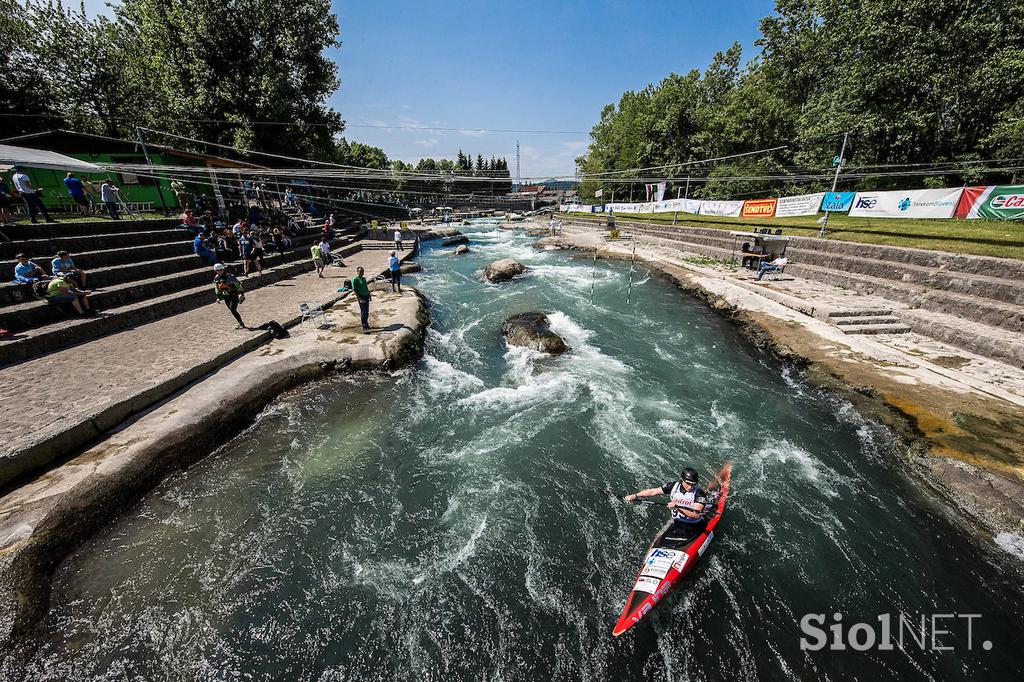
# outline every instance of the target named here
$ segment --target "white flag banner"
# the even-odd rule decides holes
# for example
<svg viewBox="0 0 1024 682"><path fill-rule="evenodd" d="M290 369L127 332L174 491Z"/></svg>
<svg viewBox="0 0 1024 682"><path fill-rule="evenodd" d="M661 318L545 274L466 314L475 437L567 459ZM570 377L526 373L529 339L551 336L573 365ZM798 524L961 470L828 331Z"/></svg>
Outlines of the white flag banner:
<svg viewBox="0 0 1024 682"><path fill-rule="evenodd" d="M825 194L823 193L810 194L787 197L780 197L776 203L775 217L787 217L811 215L817 214Z"/></svg>
<svg viewBox="0 0 1024 682"><path fill-rule="evenodd" d="M594 196L597 197L602 197L603 195L603 189L599 189L595 191Z"/></svg>
<svg viewBox="0 0 1024 682"><path fill-rule="evenodd" d="M682 199L680 211L693 214L699 214L703 203L701 200L689 199Z"/></svg>
<svg viewBox="0 0 1024 682"><path fill-rule="evenodd" d="M667 186L667 182L661 182L656 184L656 191L654 199L655 202L661 202L664 200L664 196Z"/></svg>
<svg viewBox="0 0 1024 682"><path fill-rule="evenodd" d="M726 217L739 217L743 207L744 201L716 201L706 200L701 203L700 210L700 215L706 215Z"/></svg>
<svg viewBox="0 0 1024 682"><path fill-rule="evenodd" d="M950 219L956 208L963 190L962 188L942 188L876 192L857 192L849 215L863 217L918 218Z"/></svg>

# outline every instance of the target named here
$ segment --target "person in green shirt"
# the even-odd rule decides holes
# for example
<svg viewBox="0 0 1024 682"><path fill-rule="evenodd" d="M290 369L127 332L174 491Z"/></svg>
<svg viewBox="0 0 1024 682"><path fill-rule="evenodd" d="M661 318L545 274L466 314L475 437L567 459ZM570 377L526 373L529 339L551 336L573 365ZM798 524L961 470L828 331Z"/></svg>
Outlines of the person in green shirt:
<svg viewBox="0 0 1024 682"><path fill-rule="evenodd" d="M357 276L351 280L352 288L356 296L360 311L360 320L364 334L368 334L370 330L368 322L369 318L369 308L371 296L367 281L364 276L364 269L361 267L357 267Z"/></svg>
<svg viewBox="0 0 1024 682"><path fill-rule="evenodd" d="M318 277L322 278L323 277L322 273L325 266L323 255L321 248L316 242L311 247L311 251L312 259L317 271Z"/></svg>
<svg viewBox="0 0 1024 682"><path fill-rule="evenodd" d="M76 312L80 315L86 315L92 312L88 299L88 291L77 289L72 280L61 277L55 277L48 282L46 292L46 302L52 304L61 304L70 303Z"/></svg>
<svg viewBox="0 0 1024 682"><path fill-rule="evenodd" d="M238 305L245 300L244 288L238 278L227 271L224 263L217 263L214 267L215 272L214 285L217 300L225 303L232 315L238 323L237 329L247 329L237 310Z"/></svg>

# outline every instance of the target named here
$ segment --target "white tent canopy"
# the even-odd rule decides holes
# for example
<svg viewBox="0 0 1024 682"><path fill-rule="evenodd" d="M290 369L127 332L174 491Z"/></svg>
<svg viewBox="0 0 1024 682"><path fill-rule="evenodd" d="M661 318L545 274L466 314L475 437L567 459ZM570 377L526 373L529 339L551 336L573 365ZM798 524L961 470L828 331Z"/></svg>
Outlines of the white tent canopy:
<svg viewBox="0 0 1024 682"><path fill-rule="evenodd" d="M8 170L15 165L21 165L31 168L88 173L102 173L103 169L93 164L54 152L43 150L4 145L0 144L0 169Z"/></svg>

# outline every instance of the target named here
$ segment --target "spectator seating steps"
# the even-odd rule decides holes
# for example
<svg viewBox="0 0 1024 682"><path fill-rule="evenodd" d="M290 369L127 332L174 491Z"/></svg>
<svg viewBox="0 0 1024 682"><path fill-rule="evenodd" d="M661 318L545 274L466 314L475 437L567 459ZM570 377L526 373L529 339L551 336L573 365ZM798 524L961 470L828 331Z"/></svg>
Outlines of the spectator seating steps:
<svg viewBox="0 0 1024 682"><path fill-rule="evenodd" d="M30 359L90 340L214 302L211 270L203 267L201 278L191 279L189 288L130 302L91 317L64 316L58 321L17 334L10 340L0 343L0 367ZM261 273L242 279L243 284L249 291L313 269L310 259L293 259L266 269ZM156 290L151 283L146 290ZM231 269L237 271L237 266Z"/></svg>
<svg viewBox="0 0 1024 682"><path fill-rule="evenodd" d="M87 288L94 290L89 302L102 313L81 319L64 306L55 306L33 296L30 287L8 281L0 285L0 326L13 332L15 336L0 340L0 366L19 362L132 326L184 311L211 301L212 271L193 251L191 234L177 227L178 221L154 220L127 232L109 231L123 227L128 221L85 223L98 229L96 234L81 234L74 228L68 236L52 230L49 237L0 244L5 257L24 250L49 274L51 261L58 249L69 249L77 265L88 272ZM312 268L308 246L319 239L319 228L309 228L292 237L292 247L280 255L271 249L266 251L264 274L242 279L248 288L258 287ZM354 235L345 235L334 240L334 250L343 254L353 252ZM12 278L14 261L5 259L0 264ZM242 272L239 264L228 264L235 273ZM56 227L74 224L57 222ZM150 226L159 227L152 230L141 229Z"/></svg>
<svg viewBox="0 0 1024 682"><path fill-rule="evenodd" d="M75 222L67 221L52 223L19 223L2 227L0 229L9 239L13 241L76 236L84 236L141 231L149 231L174 228L181 224L181 219L176 218L146 220L124 219L119 221L105 220Z"/></svg>

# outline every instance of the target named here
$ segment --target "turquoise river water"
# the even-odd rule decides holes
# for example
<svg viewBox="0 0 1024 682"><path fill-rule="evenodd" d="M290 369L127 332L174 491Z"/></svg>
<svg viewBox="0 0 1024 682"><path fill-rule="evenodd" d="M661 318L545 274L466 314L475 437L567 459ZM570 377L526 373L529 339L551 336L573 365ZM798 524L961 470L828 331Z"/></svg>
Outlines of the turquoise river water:
<svg viewBox="0 0 1024 682"><path fill-rule="evenodd" d="M534 248L530 239L482 220L469 227L472 254L456 258L439 245L426 246L416 283L432 303L426 356L417 366L388 375L339 376L292 391L269 406L252 427L203 462L167 480L130 512L70 557L56 575L52 606L25 677L43 680L505 680L710 679L1021 680L1024 596L1018 559L975 538L903 473L891 436L839 399L813 388L742 340L731 324L667 282L637 269L630 304L625 303L629 264L588 261ZM733 493L715 542L686 583L644 623L619 639L610 635L649 541L664 519L664 509L623 504L608 493L632 491L673 479L686 463L708 477L728 458L734 462ZM800 620L813 613L842 615L843 627L865 622L881 633L880 615L905 616L902 650L802 650ZM503 345L499 327L509 314L544 310L572 350L558 359ZM532 268L512 285L484 285L479 274L485 263L510 255ZM906 635L908 621L919 638L922 615L928 621L926 642Z"/></svg>

